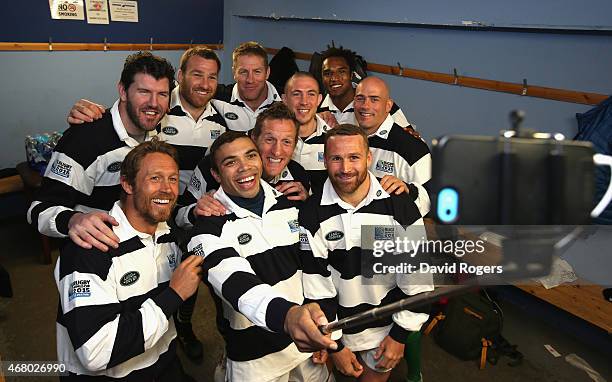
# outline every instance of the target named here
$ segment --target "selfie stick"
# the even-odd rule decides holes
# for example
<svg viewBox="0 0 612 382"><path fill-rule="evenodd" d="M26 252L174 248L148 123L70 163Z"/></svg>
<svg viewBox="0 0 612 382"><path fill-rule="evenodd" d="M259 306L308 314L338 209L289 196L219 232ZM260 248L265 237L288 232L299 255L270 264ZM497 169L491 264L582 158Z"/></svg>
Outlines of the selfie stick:
<svg viewBox="0 0 612 382"><path fill-rule="evenodd" d="M455 285L436 288L435 290L422 293L402 299L396 302L353 315L328 324L319 326L319 330L324 334L328 334L338 330L344 330L375 321L401 311L406 310L411 307L423 305L437 301L442 297L447 297L456 295L478 286L471 284Z"/></svg>

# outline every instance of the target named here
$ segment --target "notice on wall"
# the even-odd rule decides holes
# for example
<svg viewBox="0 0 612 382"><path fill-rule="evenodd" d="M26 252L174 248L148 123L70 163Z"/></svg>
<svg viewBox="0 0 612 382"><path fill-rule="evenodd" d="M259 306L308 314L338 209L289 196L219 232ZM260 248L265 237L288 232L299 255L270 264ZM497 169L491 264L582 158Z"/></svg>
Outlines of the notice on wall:
<svg viewBox="0 0 612 382"><path fill-rule="evenodd" d="M138 8L137 1L129 0L109 0L110 11L111 17L111 21L130 22L138 22Z"/></svg>
<svg viewBox="0 0 612 382"><path fill-rule="evenodd" d="M83 0L49 0L50 11L52 19L71 20L85 20L84 13Z"/></svg>
<svg viewBox="0 0 612 382"><path fill-rule="evenodd" d="M92 24L109 24L108 5L107 0L85 0L85 4L87 17L87 23Z"/></svg>

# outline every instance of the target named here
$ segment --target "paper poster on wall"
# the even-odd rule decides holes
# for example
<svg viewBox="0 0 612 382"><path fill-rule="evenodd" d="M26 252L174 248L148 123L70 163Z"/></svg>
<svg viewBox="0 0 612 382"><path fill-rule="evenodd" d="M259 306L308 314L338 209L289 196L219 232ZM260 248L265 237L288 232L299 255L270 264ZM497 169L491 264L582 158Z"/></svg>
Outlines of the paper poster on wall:
<svg viewBox="0 0 612 382"><path fill-rule="evenodd" d="M110 11L111 17L111 21L132 22L138 22L138 8L137 1L129 0L109 0Z"/></svg>
<svg viewBox="0 0 612 382"><path fill-rule="evenodd" d="M51 14L52 19L71 20L85 20L84 13L83 0L49 0L49 3Z"/></svg>
<svg viewBox="0 0 612 382"><path fill-rule="evenodd" d="M85 4L87 16L87 23L92 24L109 24L108 5L107 0L85 0Z"/></svg>

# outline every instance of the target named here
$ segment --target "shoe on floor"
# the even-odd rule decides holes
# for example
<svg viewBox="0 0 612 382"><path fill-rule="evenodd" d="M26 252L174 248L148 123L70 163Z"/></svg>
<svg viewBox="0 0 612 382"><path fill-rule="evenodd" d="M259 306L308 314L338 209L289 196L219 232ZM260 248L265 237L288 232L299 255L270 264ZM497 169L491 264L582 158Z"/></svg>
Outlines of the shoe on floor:
<svg viewBox="0 0 612 382"><path fill-rule="evenodd" d="M178 320L175 320L175 326L176 326L178 342L180 343L182 347L184 352L190 360L194 361L202 359L203 354L203 348L202 344L195 335L193 331L191 322L185 323L178 322Z"/></svg>

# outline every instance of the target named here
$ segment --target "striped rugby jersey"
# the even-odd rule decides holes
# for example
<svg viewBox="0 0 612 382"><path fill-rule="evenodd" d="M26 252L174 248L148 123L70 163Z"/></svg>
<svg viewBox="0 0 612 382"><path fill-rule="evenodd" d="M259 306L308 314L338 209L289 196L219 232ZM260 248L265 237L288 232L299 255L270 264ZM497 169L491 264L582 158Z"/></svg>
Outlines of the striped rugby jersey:
<svg viewBox="0 0 612 382"><path fill-rule="evenodd" d="M41 188L27 213L28 222L36 226L40 233L54 237L67 237L69 220L77 212L109 211L120 196L120 168L122 162L131 149L140 143L129 136L121 120L119 113L117 100L113 106L103 114L101 119L80 125L73 125L65 132L55 148L43 178ZM156 131L147 132L146 141L156 134Z"/></svg>
<svg viewBox="0 0 612 382"><path fill-rule="evenodd" d="M57 320L57 338L58 360L66 365L67 370L73 373L118 378L127 376L144 380L152 380L176 357L175 344L176 330L171 316L183 301L178 294L168 286L173 270L180 262L180 252L174 241L174 236L166 223L160 223L153 236L136 231L131 225L117 202L109 213L120 223L112 229L120 239L119 248L103 252L96 249L84 249L69 241L62 249L56 265L54 274L60 298Z"/></svg>
<svg viewBox="0 0 612 382"><path fill-rule="evenodd" d="M206 155L198 165L194 172L185 192L181 195L180 202L181 207L177 209L175 220L177 226L184 228L193 225L195 218L191 212L197 202L206 192L219 189L220 185L212 176L210 172L211 166L210 155ZM308 173L300 164L291 159L288 164L278 176L268 182L272 187L282 183L296 181L301 183L308 192L310 189L310 177Z"/></svg>
<svg viewBox="0 0 612 382"><path fill-rule="evenodd" d="M208 103L203 113L196 121L182 106L179 94L179 88L178 86L172 91L170 110L162 120L158 132L159 137L172 145L177 149L179 156L180 182L180 194L184 191L197 165L202 159L214 140L226 131L226 127L225 120L219 112L213 107L212 103Z"/></svg>
<svg viewBox="0 0 612 382"><path fill-rule="evenodd" d="M330 111L334 116L339 124L348 123L346 124L358 125L355 115L354 104L353 100L344 110L339 110L339 108L333 104L331 98L328 93L317 110L317 112L321 112ZM408 121L400 107L394 102L393 103L390 113L395 123L402 127L412 126L416 130L416 126Z"/></svg>
<svg viewBox="0 0 612 382"><path fill-rule="evenodd" d="M298 138L293 155L293 159L302 165L309 175L313 194L317 193L321 193L324 183L327 178L327 172L324 163L324 146L323 142L324 134L330 127L316 114L316 129L309 137L303 138Z"/></svg>
<svg viewBox="0 0 612 382"><path fill-rule="evenodd" d="M393 175L409 185L409 194L415 200L421 214L425 216L430 210L430 199L426 188L431 176L431 157L429 148L425 142L404 131L402 127L395 123L390 114L376 131L368 137L372 158L372 162L369 170L379 179L386 175Z"/></svg>
<svg viewBox="0 0 612 382"><path fill-rule="evenodd" d="M370 186L367 197L355 207L341 200L328 179L325 183L322 194L311 197L300 211L300 246L303 252L304 269L303 274L305 300L318 302L326 313L328 320L340 319L422 292L433 290L432 274L376 274L369 280L362 275L362 247L361 234L363 225L378 226L407 226L416 227L410 234L422 233L411 239L418 240L425 236L424 222L416 206L407 194L391 195L385 192L373 175L369 172ZM403 311L374 322L343 330L342 343L353 351L369 350L377 347L387 334L399 342L404 342L409 331L417 331L428 318L428 314L409 311Z"/></svg>
<svg viewBox="0 0 612 382"><path fill-rule="evenodd" d="M299 237L298 211L296 202L290 201L262 180L261 183L265 195L263 213L261 217L235 204L221 188L213 195L228 208L228 214L220 217L215 216L199 218L191 234L187 249L195 254L204 256L204 279L211 289L217 308L217 323L219 331L225 339L229 380L241 381L245 380L264 381L283 375L308 358L311 354L299 352L289 336L283 332L284 319L290 307L303 302L302 273L298 247Z"/></svg>
<svg viewBox="0 0 612 382"><path fill-rule="evenodd" d="M246 132L254 128L257 116L264 110L271 106L274 102L281 101L280 97L274 86L270 82L266 81L267 89L267 97L256 110L252 110L241 98L238 92L238 84L234 85L230 102L227 102L217 99L210 100L212 104L221 114L225 119L226 125L229 130Z"/></svg>

